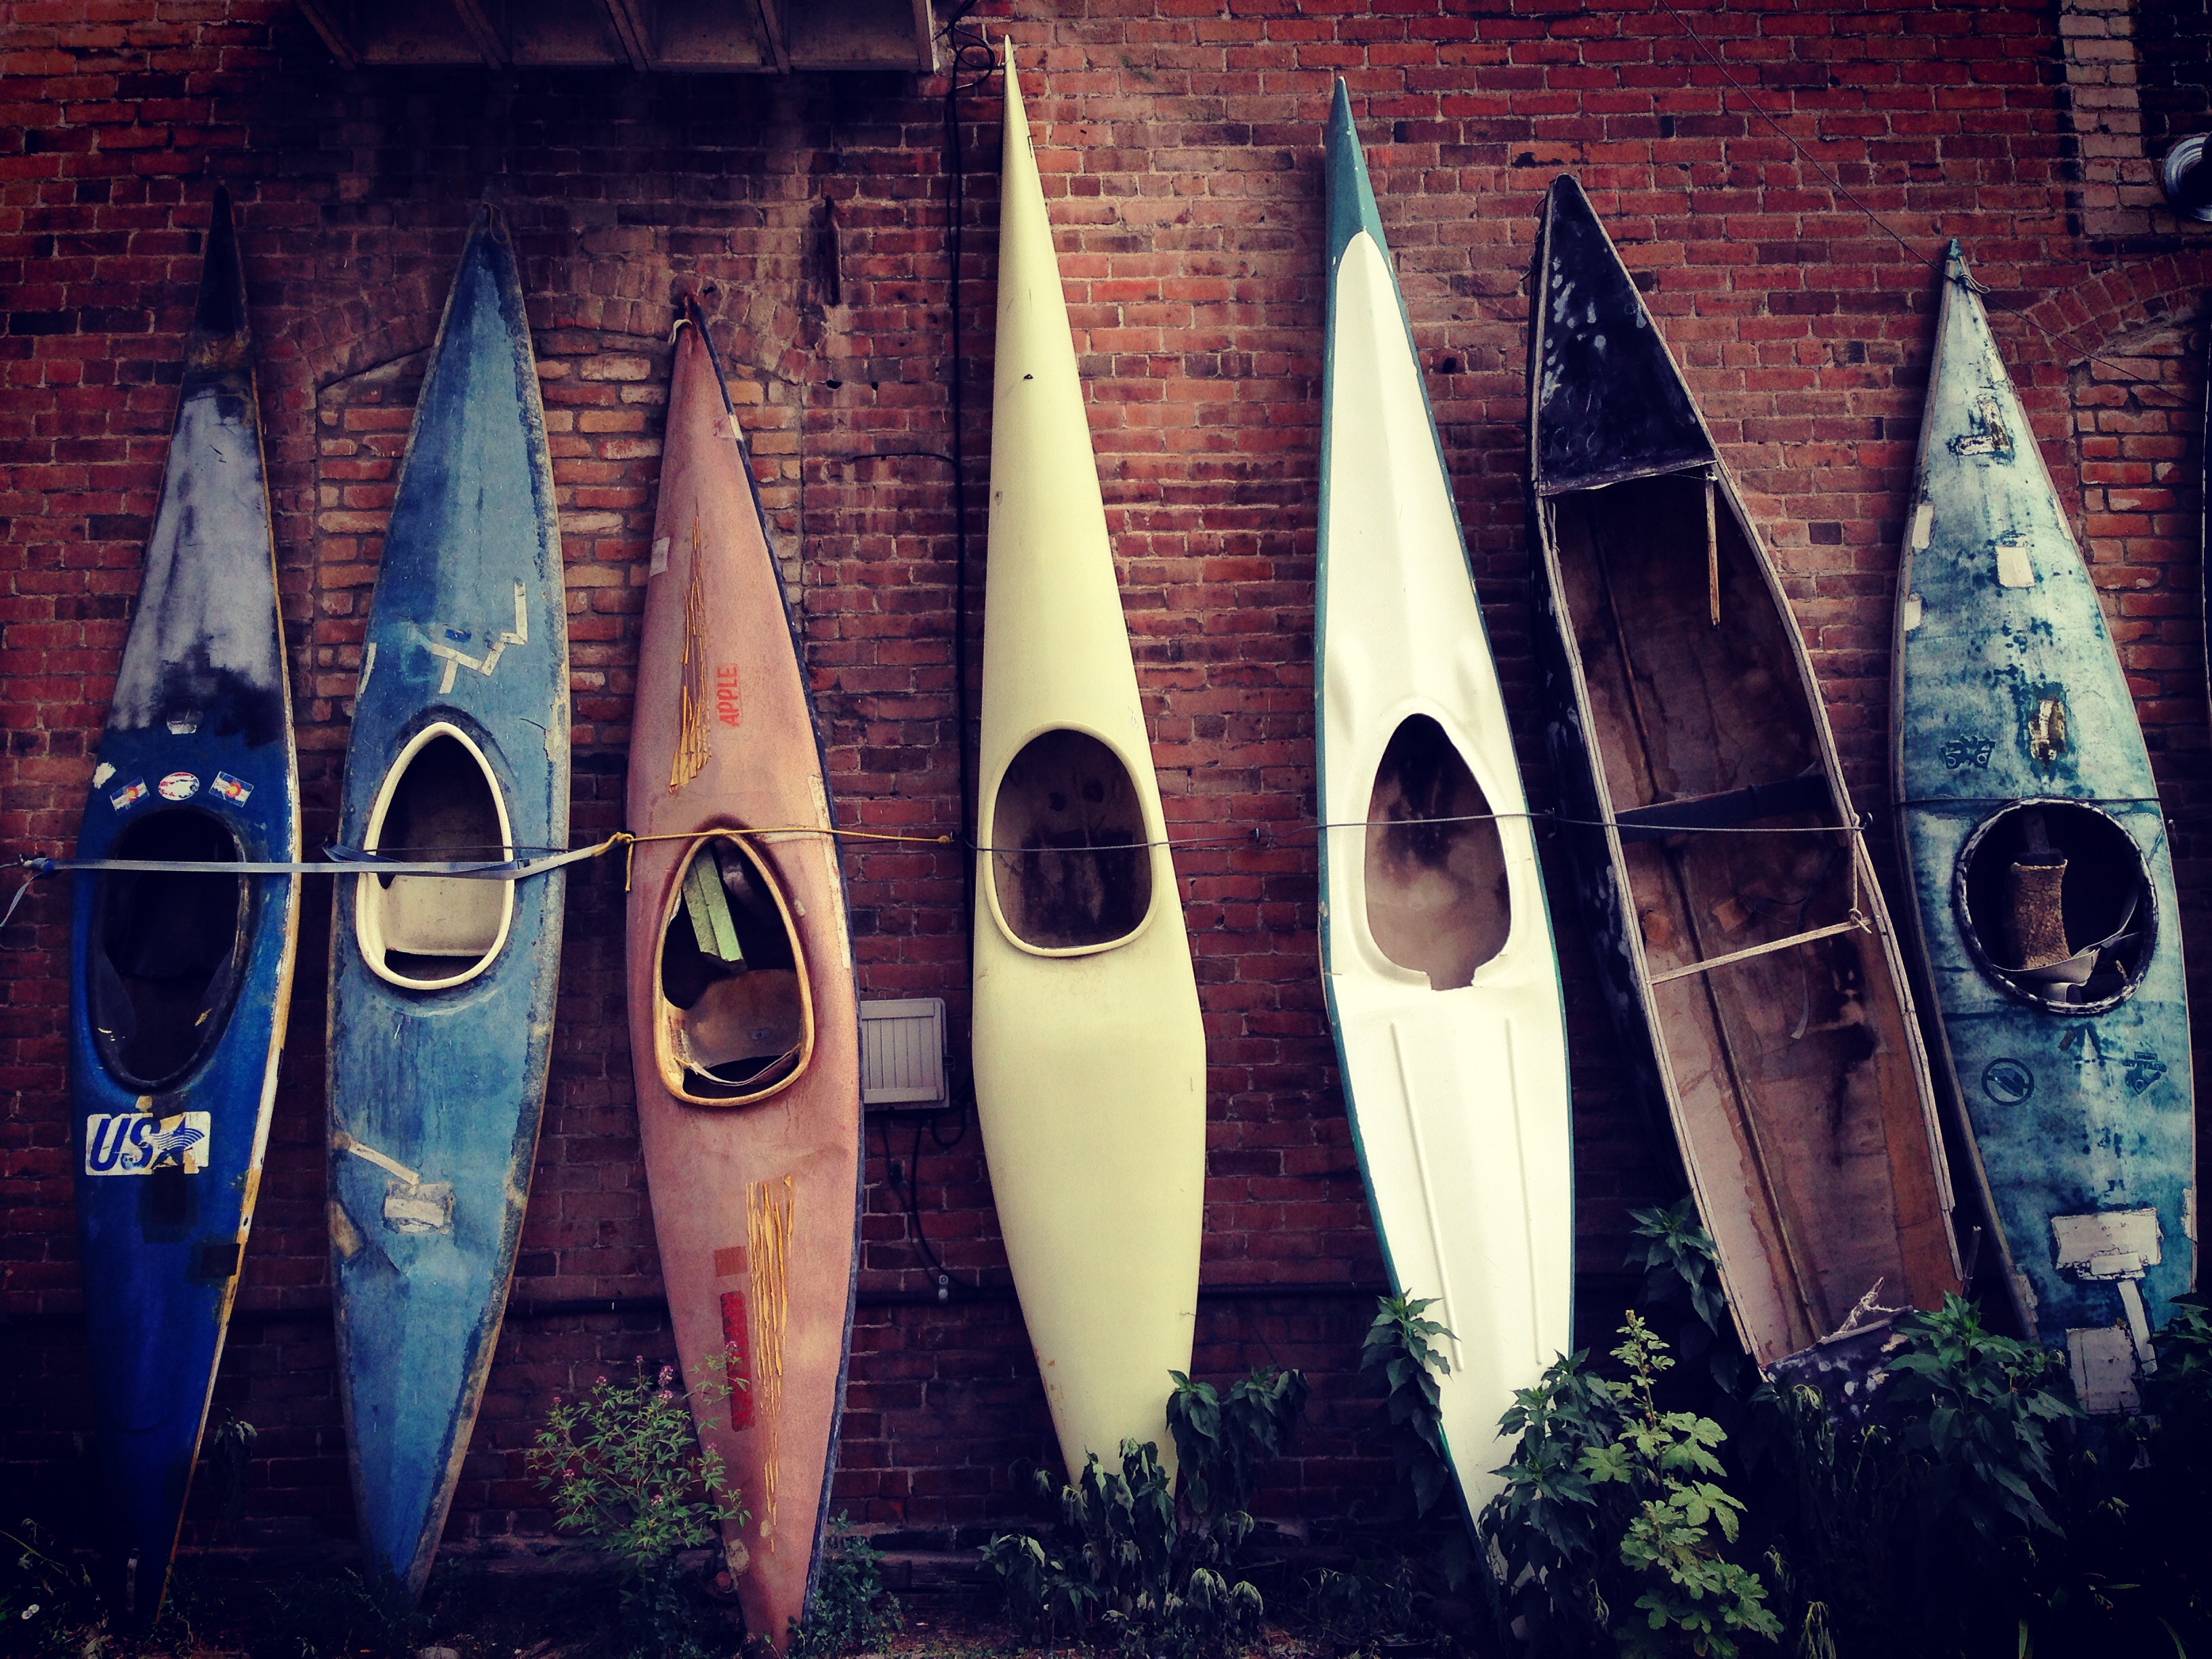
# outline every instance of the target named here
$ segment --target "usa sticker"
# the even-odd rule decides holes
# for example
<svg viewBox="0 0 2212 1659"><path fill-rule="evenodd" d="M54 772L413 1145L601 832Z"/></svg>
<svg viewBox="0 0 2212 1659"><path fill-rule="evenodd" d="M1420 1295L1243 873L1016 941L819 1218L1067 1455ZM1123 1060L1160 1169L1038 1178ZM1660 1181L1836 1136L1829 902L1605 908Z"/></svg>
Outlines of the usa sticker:
<svg viewBox="0 0 2212 1659"><path fill-rule="evenodd" d="M219 771L215 776L210 786L215 793L236 805L245 805L253 792L251 786L227 773Z"/></svg>
<svg viewBox="0 0 2212 1659"><path fill-rule="evenodd" d="M161 779L157 786L158 791L163 799L174 802L185 801L198 793L201 786L199 779L193 773L180 770L170 773Z"/></svg>
<svg viewBox="0 0 2212 1659"><path fill-rule="evenodd" d="M190 1176L204 1169L211 1115L204 1111L189 1111L161 1118L143 1112L94 1115L86 1121L86 1175L90 1176L143 1176L164 1167L175 1167Z"/></svg>
<svg viewBox="0 0 2212 1659"><path fill-rule="evenodd" d="M126 810L137 804L147 795L148 788L143 779L135 779L109 794L112 810L120 812Z"/></svg>

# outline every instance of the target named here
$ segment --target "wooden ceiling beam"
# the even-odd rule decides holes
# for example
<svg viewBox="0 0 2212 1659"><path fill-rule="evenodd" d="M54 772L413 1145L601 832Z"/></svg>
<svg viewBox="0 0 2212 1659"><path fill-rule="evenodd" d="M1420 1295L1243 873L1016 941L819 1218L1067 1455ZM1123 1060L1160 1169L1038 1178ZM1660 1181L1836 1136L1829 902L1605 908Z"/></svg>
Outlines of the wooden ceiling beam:
<svg viewBox="0 0 2212 1659"><path fill-rule="evenodd" d="M339 5L331 0L300 0L301 9L343 70L351 71L360 68L360 57L349 38Z"/></svg>
<svg viewBox="0 0 2212 1659"><path fill-rule="evenodd" d="M428 67L478 62L498 71L522 66L627 63L634 71L780 74L898 70L929 74L938 65L939 45L930 0L595 0L588 7L568 3L542 15L535 0L298 0L301 11L341 67Z"/></svg>
<svg viewBox="0 0 2212 1659"><path fill-rule="evenodd" d="M486 65L496 70L508 67L511 57L507 46L481 0L452 0L454 9Z"/></svg>
<svg viewBox="0 0 2212 1659"><path fill-rule="evenodd" d="M791 59L784 27L781 0L756 0L754 9L757 21L757 37L763 49L763 57L771 61L777 74L787 76L791 73Z"/></svg>
<svg viewBox="0 0 2212 1659"><path fill-rule="evenodd" d="M936 73L938 66L938 35L933 15L931 0L911 0L917 40L916 67L919 72L926 75Z"/></svg>
<svg viewBox="0 0 2212 1659"><path fill-rule="evenodd" d="M647 35L644 21L635 0L600 0L602 9L633 70L642 73L650 67Z"/></svg>

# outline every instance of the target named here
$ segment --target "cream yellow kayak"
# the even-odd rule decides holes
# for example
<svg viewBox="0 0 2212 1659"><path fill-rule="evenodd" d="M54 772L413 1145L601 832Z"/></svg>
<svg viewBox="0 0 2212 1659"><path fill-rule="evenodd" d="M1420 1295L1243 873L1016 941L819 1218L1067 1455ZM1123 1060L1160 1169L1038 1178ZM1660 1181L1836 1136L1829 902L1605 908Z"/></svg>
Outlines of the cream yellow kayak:
<svg viewBox="0 0 2212 1659"><path fill-rule="evenodd" d="M981 715L973 1043L978 1105L1002 1233L1061 1447L1072 1474L1090 1451L1112 1464L1123 1437L1154 1441L1172 1459L1163 1413L1172 1370L1190 1365L1202 1222L1206 1110L1204 1042L1194 975L1107 532L1060 276L1009 46Z"/></svg>

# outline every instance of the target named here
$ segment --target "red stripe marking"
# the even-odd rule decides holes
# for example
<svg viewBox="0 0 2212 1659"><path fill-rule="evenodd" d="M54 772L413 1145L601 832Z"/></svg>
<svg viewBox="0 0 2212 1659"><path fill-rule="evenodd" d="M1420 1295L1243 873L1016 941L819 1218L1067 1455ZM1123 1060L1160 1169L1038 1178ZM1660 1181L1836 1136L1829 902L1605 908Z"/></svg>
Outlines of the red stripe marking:
<svg viewBox="0 0 2212 1659"><path fill-rule="evenodd" d="M750 1342L744 1294L732 1290L721 1294L721 1314L726 1358L726 1378L732 1390L729 1402L732 1429L751 1427L756 1417L750 1386Z"/></svg>

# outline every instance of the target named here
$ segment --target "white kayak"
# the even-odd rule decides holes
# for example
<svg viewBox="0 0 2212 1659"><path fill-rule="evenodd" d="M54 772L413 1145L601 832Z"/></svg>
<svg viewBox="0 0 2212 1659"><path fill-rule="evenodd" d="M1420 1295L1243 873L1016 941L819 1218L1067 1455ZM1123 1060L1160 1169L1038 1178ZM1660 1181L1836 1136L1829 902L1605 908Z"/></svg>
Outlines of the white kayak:
<svg viewBox="0 0 2212 1659"><path fill-rule="evenodd" d="M1531 823L1440 447L1342 81L1328 128L1328 270L1316 629L1323 906L1320 933L1324 983L1358 1154L1392 1282L1454 1333L1439 1389L1445 1438L1470 1516L1503 1488L1498 1419L1571 1342L1574 1219L1570 1093L1559 974Z"/></svg>
<svg viewBox="0 0 2212 1659"><path fill-rule="evenodd" d="M1206 1115L1204 1040L1195 982L1113 562L1062 288L1009 46L1006 70L1006 103L981 713L972 1042L977 1101L1002 1235L1061 1447L1072 1475L1091 1451L1114 1468L1122 1438L1152 1441L1173 1462L1164 1418L1170 1371L1190 1366L1202 1226Z"/></svg>

